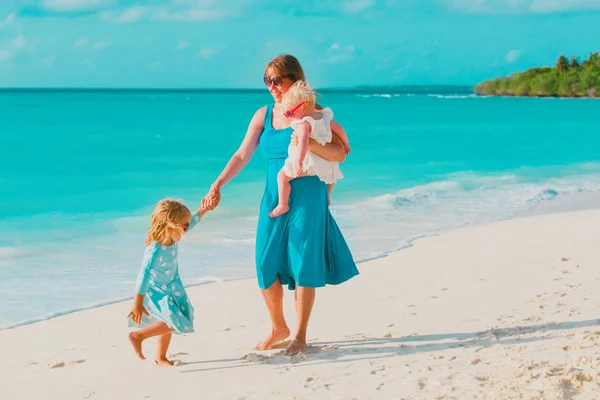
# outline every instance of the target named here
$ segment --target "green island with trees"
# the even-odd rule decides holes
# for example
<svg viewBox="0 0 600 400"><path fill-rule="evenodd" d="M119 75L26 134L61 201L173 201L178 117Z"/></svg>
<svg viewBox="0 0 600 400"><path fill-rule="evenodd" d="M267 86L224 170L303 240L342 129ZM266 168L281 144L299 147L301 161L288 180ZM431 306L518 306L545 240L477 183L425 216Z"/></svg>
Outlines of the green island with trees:
<svg viewBox="0 0 600 400"><path fill-rule="evenodd" d="M506 77L484 81L475 87L475 93L482 95L501 96L524 96L547 97L600 97L600 52L590 54L588 59L581 62L577 56L572 56L571 61L562 54L557 60L555 68L549 67L532 68L522 72L516 73Z"/></svg>

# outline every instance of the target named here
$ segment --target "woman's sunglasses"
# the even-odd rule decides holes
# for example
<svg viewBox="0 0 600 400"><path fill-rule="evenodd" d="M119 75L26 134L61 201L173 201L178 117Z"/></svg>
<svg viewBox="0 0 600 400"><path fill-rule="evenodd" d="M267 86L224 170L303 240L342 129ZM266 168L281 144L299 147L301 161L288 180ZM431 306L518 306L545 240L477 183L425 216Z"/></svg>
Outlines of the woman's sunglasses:
<svg viewBox="0 0 600 400"><path fill-rule="evenodd" d="M272 84L278 87L282 85L283 81L283 79L287 78L291 78L294 76L289 74L282 77L280 76L275 76L271 78L270 78L266 76L263 77L263 80L266 86L270 86Z"/></svg>
<svg viewBox="0 0 600 400"><path fill-rule="evenodd" d="M187 231L189 227L189 223L184 223L186 224L180 224L184 231L185 232Z"/></svg>

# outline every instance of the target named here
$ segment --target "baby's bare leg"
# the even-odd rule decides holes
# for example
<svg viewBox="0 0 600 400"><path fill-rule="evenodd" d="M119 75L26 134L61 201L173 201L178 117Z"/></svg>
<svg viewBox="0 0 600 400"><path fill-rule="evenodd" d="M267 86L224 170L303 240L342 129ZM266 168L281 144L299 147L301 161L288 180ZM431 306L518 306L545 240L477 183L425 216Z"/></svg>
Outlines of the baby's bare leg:
<svg viewBox="0 0 600 400"><path fill-rule="evenodd" d="M334 185L334 183L330 184L328 184L328 205L331 205L331 200L332 192Z"/></svg>
<svg viewBox="0 0 600 400"><path fill-rule="evenodd" d="M284 214L289 211L289 198L291 190L290 182L292 178L288 177L282 170L278 174L278 204L269 214L270 217L274 218Z"/></svg>

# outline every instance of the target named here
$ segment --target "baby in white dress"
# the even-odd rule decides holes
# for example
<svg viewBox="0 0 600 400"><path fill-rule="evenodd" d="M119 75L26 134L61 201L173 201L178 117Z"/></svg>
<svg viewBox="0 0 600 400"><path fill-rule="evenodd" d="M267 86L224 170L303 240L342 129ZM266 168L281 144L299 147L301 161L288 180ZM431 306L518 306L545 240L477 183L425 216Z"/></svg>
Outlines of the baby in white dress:
<svg viewBox="0 0 600 400"><path fill-rule="evenodd" d="M303 176L315 176L328 185L329 203L334 183L339 179L344 178L337 162L329 161L309 151L308 144L311 138L322 145L330 143L332 138L331 122L334 114L330 108L325 108L319 111L315 111L316 93L306 81L296 81L282 98L282 106L286 109L285 116L292 119L291 125L298 139L297 145L290 143L285 163L278 175L278 190L279 204L268 214L272 217L276 217L289 211L290 180ZM345 148L349 148L348 139L344 131L340 137Z"/></svg>

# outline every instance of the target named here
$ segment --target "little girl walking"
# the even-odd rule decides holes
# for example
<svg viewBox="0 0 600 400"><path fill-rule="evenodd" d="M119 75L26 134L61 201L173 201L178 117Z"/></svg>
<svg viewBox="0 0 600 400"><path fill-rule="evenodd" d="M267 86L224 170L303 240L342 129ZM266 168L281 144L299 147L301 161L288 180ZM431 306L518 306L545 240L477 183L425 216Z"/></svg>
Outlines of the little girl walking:
<svg viewBox="0 0 600 400"><path fill-rule="evenodd" d="M172 366L178 364L167 359L166 355L173 333L180 334L193 332L194 309L186 293L178 272L178 241L199 222L206 210L200 208L193 215L188 208L180 202L172 199L164 199L157 204L151 216L151 226L145 240L146 248L142 264L137 281L133 307L128 316L130 326L136 325L143 327L129 334L129 339L137 356L143 360L142 341L158 335L157 352L154 362L154 366Z"/></svg>

